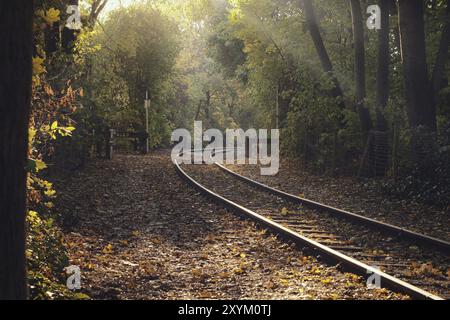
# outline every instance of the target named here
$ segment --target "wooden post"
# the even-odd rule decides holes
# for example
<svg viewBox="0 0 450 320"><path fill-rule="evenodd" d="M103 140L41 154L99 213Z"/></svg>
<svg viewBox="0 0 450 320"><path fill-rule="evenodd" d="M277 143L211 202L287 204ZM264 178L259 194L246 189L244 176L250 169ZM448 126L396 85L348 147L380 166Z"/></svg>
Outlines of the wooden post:
<svg viewBox="0 0 450 320"><path fill-rule="evenodd" d="M149 150L149 135L148 131L141 134L143 135L139 138L141 144L142 150L142 154L148 154Z"/></svg>
<svg viewBox="0 0 450 320"><path fill-rule="evenodd" d="M333 150L332 167L332 176L336 175L335 174L336 169L337 155L338 134L336 130L334 133L333 140Z"/></svg>
<svg viewBox="0 0 450 320"><path fill-rule="evenodd" d="M147 90L146 93L146 97L144 105L145 111L145 124L146 134L147 134L144 141L144 154L148 154L149 150L149 109L151 105L151 100L149 99L149 95Z"/></svg>
<svg viewBox="0 0 450 320"><path fill-rule="evenodd" d="M276 93L276 129L279 129L279 123L280 117L279 106L280 84L281 83L278 83Z"/></svg>
<svg viewBox="0 0 450 320"><path fill-rule="evenodd" d="M245 158L248 159L249 159L250 155L250 138L248 137L244 138L246 139L245 144Z"/></svg>
<svg viewBox="0 0 450 320"><path fill-rule="evenodd" d="M114 137L114 131L113 129L109 129L105 134L105 141L106 157L107 159L111 160L113 159L113 155Z"/></svg>
<svg viewBox="0 0 450 320"><path fill-rule="evenodd" d="M308 129L309 128L305 127L304 140L304 169L308 168L307 167L308 153L308 145L307 141L308 137Z"/></svg>
<svg viewBox="0 0 450 320"><path fill-rule="evenodd" d="M398 124L396 119L394 119L393 128L393 138L392 157L392 172L395 183L397 180L398 170L397 157L398 141L399 137L398 130Z"/></svg>
<svg viewBox="0 0 450 320"><path fill-rule="evenodd" d="M146 134L147 134L144 141L144 153L147 154L148 154L149 150L149 138L148 136L149 132L148 115L148 107L145 108L146 112Z"/></svg>

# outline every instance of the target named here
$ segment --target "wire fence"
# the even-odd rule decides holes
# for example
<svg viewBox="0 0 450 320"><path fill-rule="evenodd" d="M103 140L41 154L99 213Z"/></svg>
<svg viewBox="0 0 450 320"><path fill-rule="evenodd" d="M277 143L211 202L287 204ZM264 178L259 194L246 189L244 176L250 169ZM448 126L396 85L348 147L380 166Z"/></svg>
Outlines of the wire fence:
<svg viewBox="0 0 450 320"><path fill-rule="evenodd" d="M395 127L388 131L380 131L372 130L366 135L360 133L352 134L324 133L310 133L304 134L301 147L304 165L322 173L354 175L360 177L390 177L396 179L400 173L402 169L414 164L423 167L432 166L438 152L438 134L434 132L411 132L401 131Z"/></svg>

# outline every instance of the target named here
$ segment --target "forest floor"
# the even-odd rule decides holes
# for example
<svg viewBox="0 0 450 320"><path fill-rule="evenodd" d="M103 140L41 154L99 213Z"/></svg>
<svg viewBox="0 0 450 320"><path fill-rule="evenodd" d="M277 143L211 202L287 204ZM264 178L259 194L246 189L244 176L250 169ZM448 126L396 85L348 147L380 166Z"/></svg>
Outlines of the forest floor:
<svg viewBox="0 0 450 320"><path fill-rule="evenodd" d="M414 201L410 199L400 199L389 194L381 189L380 185L351 177L334 177L314 175L304 170L299 162L292 159L282 159L279 173L275 176L261 176L259 166L230 165L228 168L243 175L283 191L345 210L408 229L434 237L450 241L450 208L440 208Z"/></svg>
<svg viewBox="0 0 450 320"><path fill-rule="evenodd" d="M60 178L58 207L67 224L65 233L71 264L80 266L82 274L82 291L94 299L403 299L408 298L383 289L368 290L362 278L326 265L275 238L249 221L240 219L234 214L207 200L181 180L174 169L168 152L159 151L146 156L118 155L112 161L94 160L84 169Z"/></svg>

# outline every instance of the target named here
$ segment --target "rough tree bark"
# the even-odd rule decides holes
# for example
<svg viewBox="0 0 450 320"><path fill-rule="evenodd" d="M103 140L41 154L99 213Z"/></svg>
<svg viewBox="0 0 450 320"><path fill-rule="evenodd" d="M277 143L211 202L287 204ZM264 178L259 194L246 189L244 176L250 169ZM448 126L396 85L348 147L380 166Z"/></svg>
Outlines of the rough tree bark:
<svg viewBox="0 0 450 320"><path fill-rule="evenodd" d="M387 122L383 114L388 102L389 96L389 26L390 0L381 0L379 1L381 12L381 30L378 31L378 53L377 70L376 89L377 87L376 96L376 129L379 131L383 131L387 130Z"/></svg>
<svg viewBox="0 0 450 320"><path fill-rule="evenodd" d="M434 104L430 102L430 97L428 77L425 43L424 18L424 2L421 0L399 0L398 4L400 28L401 48L404 71L405 89L407 108L410 126L413 130L422 125L432 132L436 131L436 113Z"/></svg>
<svg viewBox="0 0 450 320"><path fill-rule="evenodd" d="M309 32L314 44L322 66L324 72L328 73L332 76L334 84L334 88L332 92L334 97L340 97L341 99L339 105L343 110L345 107L344 96L339 82L334 73L333 66L327 51L324 44L322 37L320 33L319 26L314 10L312 0L303 0L303 7Z"/></svg>
<svg viewBox="0 0 450 320"><path fill-rule="evenodd" d="M0 1L0 42L2 46L0 53L0 193L0 299L27 299L27 293L25 247L26 184L26 172L28 140L28 128L31 93L33 38L32 31L34 1L30 0Z"/></svg>
<svg viewBox="0 0 450 320"><path fill-rule="evenodd" d="M367 141L369 132L372 128L372 120L369 111L364 104L364 100L366 97L366 86L365 63L364 27L362 14L360 0L350 0L351 13L352 19L353 36L355 52L355 65L354 69L355 77L356 99L356 108L359 115L363 136L363 140Z"/></svg>

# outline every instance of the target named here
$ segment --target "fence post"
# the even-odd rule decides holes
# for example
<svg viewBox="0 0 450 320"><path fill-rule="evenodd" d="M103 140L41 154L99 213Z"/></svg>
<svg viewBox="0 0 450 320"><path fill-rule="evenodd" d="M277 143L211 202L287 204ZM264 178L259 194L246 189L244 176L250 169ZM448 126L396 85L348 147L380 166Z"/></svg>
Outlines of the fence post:
<svg viewBox="0 0 450 320"><path fill-rule="evenodd" d="M304 169L307 169L308 153L308 127L305 127L304 140Z"/></svg>
<svg viewBox="0 0 450 320"><path fill-rule="evenodd" d="M144 155L149 153L149 133L147 132L144 132L140 133L138 138L140 147L141 149L141 153Z"/></svg>
<svg viewBox="0 0 450 320"><path fill-rule="evenodd" d="M114 137L114 130L112 129L110 129L106 131L105 136L106 159L112 160L113 156Z"/></svg>
<svg viewBox="0 0 450 320"><path fill-rule="evenodd" d="M398 125L396 119L394 119L393 128L393 138L392 157L392 171L394 182L395 183L397 182L398 168L397 160L398 154L397 156L398 148L398 141L399 137L398 132Z"/></svg>
<svg viewBox="0 0 450 320"><path fill-rule="evenodd" d="M335 131L333 137L333 150L332 167L332 176L334 176L336 171L337 156L337 152L338 146L337 147L338 141L338 135L337 131Z"/></svg>

